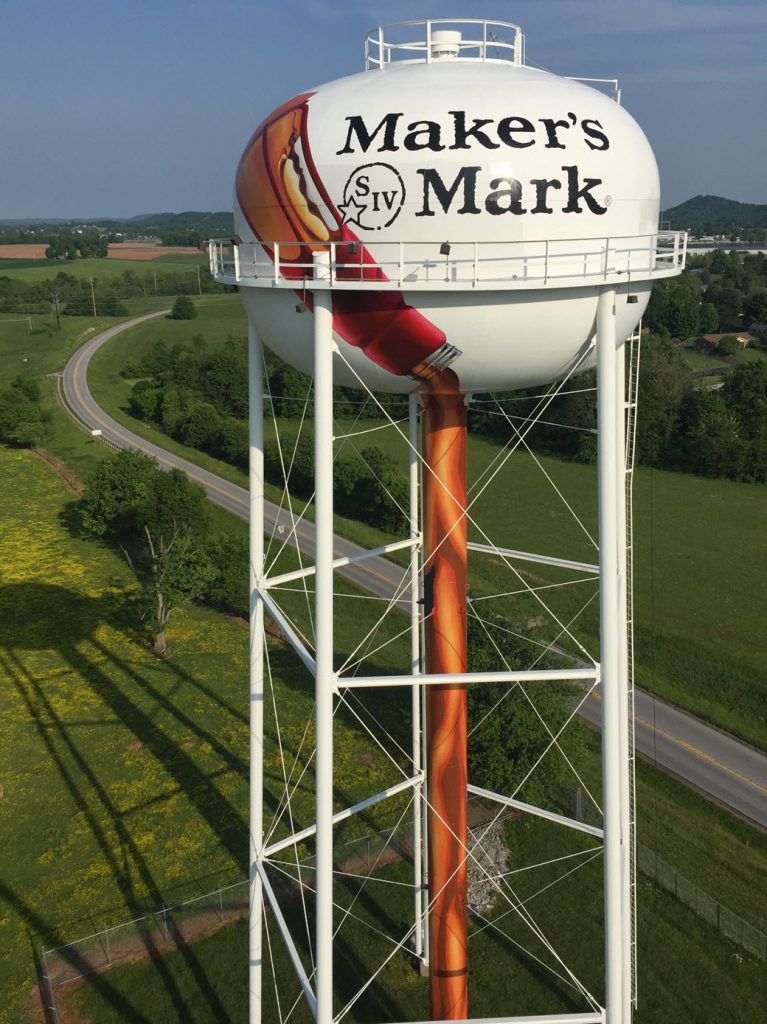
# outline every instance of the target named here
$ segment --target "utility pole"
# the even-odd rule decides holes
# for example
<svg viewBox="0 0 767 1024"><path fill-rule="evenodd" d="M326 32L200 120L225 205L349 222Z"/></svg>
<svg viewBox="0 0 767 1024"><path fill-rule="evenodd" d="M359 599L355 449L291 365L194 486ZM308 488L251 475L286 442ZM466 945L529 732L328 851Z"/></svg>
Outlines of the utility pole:
<svg viewBox="0 0 767 1024"><path fill-rule="evenodd" d="M200 269L198 265L197 270L198 295L202 294L201 284Z"/></svg>
<svg viewBox="0 0 767 1024"><path fill-rule="evenodd" d="M54 308L55 315L57 320L57 327L60 331L60 315L58 303L58 297L55 291L52 295L52 299Z"/></svg>
<svg viewBox="0 0 767 1024"><path fill-rule="evenodd" d="M92 300L93 315L95 319L97 315L95 295L94 284L93 278L90 279L90 284Z"/></svg>
<svg viewBox="0 0 767 1024"><path fill-rule="evenodd" d="M153 271L154 283L155 295L159 294L158 293L157 284L157 276L156 271Z"/></svg>

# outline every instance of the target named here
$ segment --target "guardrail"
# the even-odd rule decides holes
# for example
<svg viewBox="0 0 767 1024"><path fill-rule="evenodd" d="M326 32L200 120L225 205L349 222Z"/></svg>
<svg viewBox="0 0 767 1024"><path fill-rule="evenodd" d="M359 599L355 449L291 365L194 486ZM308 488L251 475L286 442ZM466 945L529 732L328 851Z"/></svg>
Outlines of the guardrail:
<svg viewBox="0 0 767 1024"><path fill-rule="evenodd" d="M680 231L631 236L528 241L417 242L377 241L371 246L375 253L375 261L361 242L337 241L313 245L297 240L250 242L214 239L209 242L210 270L216 281L244 286L299 288L303 285L353 290L390 290L394 288L413 290L507 289L547 286L579 286L609 282L642 281L678 274L686 265L687 233ZM330 258L327 279L314 281L313 253L327 251Z"/></svg>

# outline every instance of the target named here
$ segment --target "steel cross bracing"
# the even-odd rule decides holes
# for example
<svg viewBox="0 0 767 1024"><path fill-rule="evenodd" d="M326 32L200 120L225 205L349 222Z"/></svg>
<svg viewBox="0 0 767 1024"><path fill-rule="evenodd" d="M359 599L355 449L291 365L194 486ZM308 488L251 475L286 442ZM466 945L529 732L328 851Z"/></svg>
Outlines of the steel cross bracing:
<svg viewBox="0 0 767 1024"><path fill-rule="evenodd" d="M381 410L409 448L409 537L369 551L368 555L411 551L398 591L387 602L378 624L394 609L407 610L410 641L410 675L359 676L366 654L392 641L376 641L378 625L370 630L338 671L333 664L333 613L334 590L333 573L350 559L333 557L333 433L332 410L333 361L344 359L333 342L328 290L318 288L315 297L315 376L314 380L317 556L314 564L281 573L275 563L288 540L282 536L263 541L263 380L259 341L250 327L251 407L251 907L249 980L251 1024L262 1024L264 965L273 962L272 930L276 928L295 968L300 990L296 999L276 998L281 1024L286 1024L302 999L320 1024L333 1024L344 1019L391 958L409 949L426 965L429 906L436 896L427 890L425 816L427 808L421 735L424 689L446 679L422 673L422 612L419 577L421 544L419 477L429 470L419 458L417 403L411 398L407 430ZM516 943L498 924L506 914L519 918L553 959L555 967L526 952L580 994L591 1009L584 1013L528 1017L474 1018L476 1024L588 1023L628 1024L635 995L634 888L629 889L625 858L633 846L633 738L629 731L631 644L630 553L631 468L633 463L638 362L638 334L629 346L628 399L624 387L623 346L614 345L615 290L607 287L600 296L597 340L575 361L566 377L541 396L534 413L514 429L513 438L473 485L465 515L482 540L470 546L476 558L490 554L506 566L520 591L529 594L557 625L558 634L527 669L513 669L500 659L498 672L450 676L450 682L498 682L500 702L516 687L534 707L526 683L568 679L584 700L598 685L603 691L605 810L602 828L522 802L516 795L545 756L560 749L559 738L578 710L555 732L544 723L549 738L537 762L512 794L498 794L469 785L469 792L498 806L493 823L510 808L592 836L599 843L587 857L605 855L607 1003L604 1009L567 967L526 905L514 892L510 875L492 874L481 860L483 839L492 824L464 852L509 907L498 920L476 919ZM598 348L600 425L620 425L620 443L600 445L600 565L498 547L476 521L472 506L517 450L528 450L525 438L594 346ZM338 931L348 919L384 934L356 912L357 895L348 906L337 904L332 886L339 873L333 854L333 828L372 808L407 796L404 812L413 818L413 924L401 939L388 938L392 947L386 959L339 1012L334 1003L332 948ZM401 776L391 785L339 810L333 800L333 722L339 711L352 716ZM571 632L576 619L596 596L595 592L571 621L561 621L516 566L519 561L557 566L580 574L575 584L600 577L602 588L602 654L598 662ZM276 621L315 681L315 703L301 736L289 749L281 738L279 702L262 633L264 609ZM376 688L411 687L412 749L405 750L357 695ZM272 706L283 791L270 823L264 819L264 707ZM282 909L278 877L290 878L300 893L303 938L295 936ZM536 661L560 642L573 643L573 669L536 669ZM280 605L280 594L295 583L305 598L309 628L303 627ZM307 510L294 511L288 485L296 448L280 448L285 481L284 502L295 528ZM317 818L307 826L295 806L299 793L314 780ZM367 872L341 872L368 884L388 883L368 865ZM472 603L472 612L486 631L493 627ZM578 517L550 478L549 483L573 516ZM314 841L316 853L308 861L302 850ZM343 444L353 444L354 430L343 435ZM575 866L563 878L588 861L578 855ZM271 907L270 922L262 915L265 903ZM310 904L317 922L312 932Z"/></svg>

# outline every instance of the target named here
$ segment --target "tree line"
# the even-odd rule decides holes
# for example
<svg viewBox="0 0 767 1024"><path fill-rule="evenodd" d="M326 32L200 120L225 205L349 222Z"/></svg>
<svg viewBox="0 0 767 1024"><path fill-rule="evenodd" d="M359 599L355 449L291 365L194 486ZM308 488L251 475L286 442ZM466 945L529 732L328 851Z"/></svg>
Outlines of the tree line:
<svg viewBox="0 0 767 1024"><path fill-rule="evenodd" d="M62 271L47 279L32 281L0 274L0 312L39 313L51 313L55 296L60 312L66 315L80 316L93 314L93 297L95 293L98 316L125 316L129 314L122 302L127 299L157 295L166 296L218 293L233 291L227 286L218 284L208 273L164 271L160 269L142 272L129 269L113 277L93 277L93 293L90 280Z"/></svg>
<svg viewBox="0 0 767 1024"><path fill-rule="evenodd" d="M737 366L719 390L696 389L683 356L666 329L643 338L640 365L636 455L638 464L708 476L763 483L767 478L767 359ZM175 439L221 458L245 470L248 464L247 395L247 352L245 339L232 337L224 347L212 351L199 333L188 345L168 346L160 339L141 360L124 367L123 375L137 379L130 394L130 409L135 416L153 422ZM571 379L563 393L548 404L541 422L527 429L544 389L538 388L476 397L470 405L469 430L504 443L524 429L526 442L538 451L569 460L588 463L596 461L596 376L593 370ZM335 465L338 511L365 519L395 533L404 529L404 520L386 494L387 489L404 505L405 476L381 449L374 445L360 453L371 466L368 472L358 458L341 452ZM269 351L265 352L269 401L276 417L286 422L302 417L307 409L308 378ZM293 456L291 487L302 497L311 495L313 469L310 430L302 430L303 440L283 425L282 459L287 452ZM336 388L334 413L338 419L381 416L372 400L364 410L365 396L357 390ZM282 485L281 454L271 439L265 446L266 473L271 482ZM394 420L407 416L407 400L403 396L378 394L377 398ZM369 477L385 478L386 488L370 492Z"/></svg>
<svg viewBox="0 0 767 1024"><path fill-rule="evenodd" d="M669 333L671 337L684 340L700 334L737 332L749 329L751 325L767 325L767 257L762 253L752 255L716 250L709 253L689 257L687 269L678 277L656 282L644 320L653 330Z"/></svg>
<svg viewBox="0 0 767 1024"><path fill-rule="evenodd" d="M128 363L121 372L128 378L139 378L130 390L129 409L133 415L157 425L166 433L182 443L217 456L244 470L248 467L248 382L247 351L245 339L233 337L224 346L210 350L204 338L198 333L189 344L170 347L159 339L140 361ZM405 530L405 517L402 510L407 508L407 481L392 457L374 444L359 449L340 450L333 465L337 511L398 535ZM289 467L291 492L308 500L314 492L314 465L313 436L310 417L301 430L281 430L279 439L267 439L264 450L266 480L282 488L285 472ZM297 421L306 407L308 379L270 352L265 354L270 400L277 418ZM348 416L351 402L359 402L359 393L337 389L336 416ZM386 400L395 412L407 402Z"/></svg>
<svg viewBox="0 0 767 1024"><path fill-rule="evenodd" d="M79 258L106 258L108 254L109 236L98 232L80 232L59 233L49 237L44 257L48 260L73 260Z"/></svg>
<svg viewBox="0 0 767 1024"><path fill-rule="evenodd" d="M767 482L767 359L746 363L733 370L718 391L695 387L683 355L666 334L643 336L640 362L636 454L638 464L706 476L758 483ZM533 449L571 461L593 463L597 458L595 371L572 378L563 394L547 405L543 419L525 434L525 440ZM503 442L515 436L515 429L526 430L526 422L532 417L543 388L522 392L498 393L493 401L480 395L471 406L470 429Z"/></svg>

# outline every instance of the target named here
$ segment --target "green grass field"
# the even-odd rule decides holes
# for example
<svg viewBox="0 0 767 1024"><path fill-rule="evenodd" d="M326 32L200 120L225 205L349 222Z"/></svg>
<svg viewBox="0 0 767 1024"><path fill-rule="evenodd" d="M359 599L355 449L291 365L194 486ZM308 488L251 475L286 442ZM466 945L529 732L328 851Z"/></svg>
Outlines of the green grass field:
<svg viewBox="0 0 767 1024"><path fill-rule="evenodd" d="M747 1024L767 1013L767 995L762 985L763 965L749 958L678 902L641 879L638 897L639 1024L665 1024L669 1021L702 1024L718 1019ZM157 958L130 965L118 965L102 976L100 987L85 983L64 996L64 1005L89 1020L113 1024L139 1014L149 1024L181 1019L199 1024L226 1020L235 1024L246 1021L246 925L241 922L162 958L162 970ZM559 965L501 898L470 927L470 1014L483 1015L585 1012L586 1000L548 970ZM577 860L538 868L510 877L513 893L555 945L562 958L599 1002L603 999L601 955L602 897L599 859L585 863L569 880L559 881ZM393 958L345 1019L355 1024L428 1018L428 981L417 974L408 955ZM360 922L351 919L340 930L334 944L337 1011L356 993L354 979L373 972L383 961L388 948ZM410 893L400 885L411 880L406 864L381 869L355 906L360 917L374 927L392 926L396 935L405 934L411 919ZM514 863L540 863L550 857L552 848L574 855L594 847L587 837L563 839L553 826L527 818L509 823L507 833ZM298 993L277 929L268 921L267 967L264 986L265 1020L283 1019ZM283 907L302 949L303 924L299 905L287 901ZM352 880L338 885L336 900L343 908L360 886ZM290 1020L307 1024L311 1019L302 1000ZM401 883L398 887L383 886L383 879ZM505 934L486 924L494 921ZM276 992L283 1012L278 1016ZM112 991L102 991L107 980Z"/></svg>
<svg viewBox="0 0 767 1024"><path fill-rule="evenodd" d="M162 900L179 899L243 877L247 845L247 630L228 616L196 607L179 608L171 620L172 655L161 660L150 653L132 607L133 579L124 558L99 542L81 539L70 532L72 497L55 474L32 453L0 448L0 467L4 483L0 497L0 674L4 724L0 736L3 830L3 869L0 875L0 1022L12 1024L34 977L30 940L52 946L84 935L101 925L131 918ZM338 715L339 807L401 777L349 714ZM288 764L296 756L313 700L307 676L278 644L269 656ZM271 706L267 711L266 771L273 814L283 782ZM297 788L293 809L299 823L308 824L314 799L307 778ZM344 597L338 599L339 650L348 650L355 635ZM354 629L371 626L374 613L368 602L356 603ZM375 663L388 671L401 668L394 648L377 653ZM280 603L297 618L305 599L288 593ZM294 555L287 551L280 568L295 567ZM387 713L402 719L396 700ZM288 828L281 820L274 835Z"/></svg>
<svg viewBox="0 0 767 1024"><path fill-rule="evenodd" d="M767 488L641 468L635 472L635 584L638 681L643 687L760 747L767 748L767 674L761 610L764 589L761 568L767 558L767 543L762 526L767 510ZM596 468L545 457L537 459L551 480L547 480L530 454L518 453L482 493L472 511L479 526L499 545L586 561L594 560L596 548L551 486L556 484L591 536L596 537ZM94 356L89 377L94 395L111 414L135 431L242 486L248 486L245 474L217 459L180 445L152 426L129 416L125 410L132 383L118 373L127 360L140 357L160 336L170 343L189 339L199 331L213 346L246 331L245 318L237 297L221 296L200 302L200 316L192 322L155 321L125 333ZM511 590L509 569L496 559L478 555L472 562L472 586L479 596ZM566 624L592 593L586 583L544 592L546 602ZM481 484L500 451L496 443L470 434L470 477ZM347 451L371 442L382 446L405 466L407 449L394 427L348 441ZM572 631L590 652L597 655L598 615L593 602ZM379 530L338 517L337 529L359 543L376 545L387 539ZM567 581L563 571L520 565L528 584L551 585ZM508 598L505 610L512 616L544 615L533 598ZM338 433L378 426L379 420L338 423ZM474 539L484 540L475 528Z"/></svg>
<svg viewBox="0 0 767 1024"><path fill-rule="evenodd" d="M714 355L709 355L697 351L690 347L685 347L681 350L685 361L691 370L705 370L719 368L726 369L728 365L724 360Z"/></svg>
<svg viewBox="0 0 767 1024"><path fill-rule="evenodd" d="M0 1023L11 1024L32 982L31 936L51 945L244 876L247 631L227 617L196 608L183 609L171 623L172 656L159 662L144 646L131 616L129 574L123 560L104 546L77 539L66 528L70 498L53 473L31 454L0 449L5 487L0 498L2 663L6 726L0 735L1 761L14 769L3 777L3 810L11 816L0 894L0 947L11 952L0 967ZM638 563L649 559L650 570L640 571L638 620L654 658L640 662L642 684L679 688L713 714L720 714L715 687L730 683L734 732L757 709L750 729L759 735L758 700L725 662L756 622L759 577L759 521L765 506L759 489L668 474L639 475L637 502ZM763 971L669 898L643 886L641 1024L671 1020L754 1020L764 1015ZM765 927L765 890L757 884L767 858L766 838L649 766L639 765L639 839L755 926ZM108 972L88 992L85 1014L96 1021L139 1020L125 1009L125 999L152 1020L241 1020L242 928L236 925L170 958ZM487 489L475 512L499 543L590 558L590 544L565 509L555 513L543 498L549 486L528 458L513 457L511 484ZM154 340L153 326L204 334L213 345L245 330L237 298L211 297L200 302L200 318L186 325L162 320L130 332L102 351L91 382L97 396L114 384L113 405L119 412L120 358L136 355ZM484 934L477 938L476 1013L498 1000L498 973L484 974L481 965L506 957L503 985L524 993L534 1008L571 1008L566 991L543 984L531 963ZM346 784L338 806L391 781L388 766L350 719L339 719L339 766ZM359 1021L397 1019L396 1009L425 1016L424 983L398 958L360 1012ZM286 700L283 727L289 749L296 751L311 703L305 676L280 647L271 648L272 666ZM593 530L593 468L541 460ZM78 317L34 352L36 373L58 370L93 325ZM54 440L63 459L83 471L105 452L73 427L69 438L55 422ZM339 647L345 650L373 618L373 603L338 601ZM552 899L544 908L552 927L585 956L570 897ZM377 952L362 929L339 945L343 975ZM24 349L23 331L7 349L0 343L0 375L12 380ZM508 571L489 562L477 574L478 594L508 585ZM762 678L758 651L738 650L737 671L751 681ZM496 456L498 447L472 438L472 458L477 474ZM408 718L394 702L379 709L395 735ZM395 644L375 656L377 667L394 669L402 652ZM594 934L601 898L593 880L586 922ZM312 809L309 783L299 788L297 810L308 818ZM518 835L519 853L535 851L535 834L525 831ZM273 749L266 770L279 792L280 766ZM381 535L360 524L347 524L366 543ZM301 619L303 597L285 597L290 613ZM597 766L595 738L586 773L593 782ZM567 586L558 609L577 606ZM394 440L383 430L374 439L394 451ZM738 547L720 523L733 521ZM396 917L407 912L395 903L385 909ZM378 912L375 901L364 909L372 922ZM594 620L577 635L589 640ZM295 564L286 552L282 568Z"/></svg>
<svg viewBox="0 0 767 1024"><path fill-rule="evenodd" d="M52 279L60 272L76 277L88 279L92 278L108 280L119 276L128 269L141 276L156 271L175 273L187 272L196 277L196 266L207 268L207 255L200 253L186 254L166 254L154 260L140 260L88 258L71 261L36 261L0 260L0 273L14 279L35 282ZM24 266L12 266L22 261Z"/></svg>

